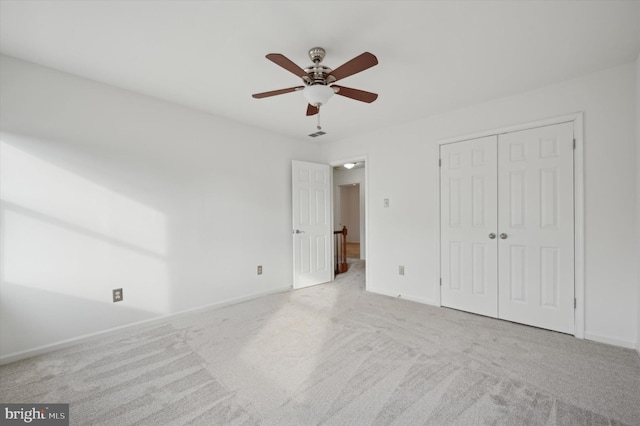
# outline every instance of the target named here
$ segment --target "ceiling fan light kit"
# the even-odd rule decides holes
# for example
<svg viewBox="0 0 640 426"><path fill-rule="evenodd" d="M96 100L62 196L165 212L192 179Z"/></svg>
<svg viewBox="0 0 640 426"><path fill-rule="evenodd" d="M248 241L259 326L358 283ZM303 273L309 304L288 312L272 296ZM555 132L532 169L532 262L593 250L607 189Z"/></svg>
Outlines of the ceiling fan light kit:
<svg viewBox="0 0 640 426"><path fill-rule="evenodd" d="M319 114L321 106L325 105L331 97L335 94L363 102L370 103L376 100L378 95L374 93L332 84L337 81L365 70L379 63L373 54L366 52L352 59L334 70L321 64L327 51L320 47L313 47L308 53L313 65L303 69L281 54L271 53L265 57L285 69L301 78L304 86L300 86L253 94L252 96L258 99L297 91L301 91L308 104L306 115L310 116ZM318 129L320 129L318 115Z"/></svg>
<svg viewBox="0 0 640 426"><path fill-rule="evenodd" d="M332 97L334 93L334 89L329 86L318 84L306 86L302 91L303 95L310 105L320 108L319 107L326 104L328 100Z"/></svg>

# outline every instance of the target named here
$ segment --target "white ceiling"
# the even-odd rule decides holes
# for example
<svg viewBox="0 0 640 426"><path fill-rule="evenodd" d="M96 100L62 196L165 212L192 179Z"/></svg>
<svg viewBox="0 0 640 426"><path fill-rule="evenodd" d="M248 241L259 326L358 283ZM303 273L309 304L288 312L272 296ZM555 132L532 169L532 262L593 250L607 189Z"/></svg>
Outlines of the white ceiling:
<svg viewBox="0 0 640 426"><path fill-rule="evenodd" d="M166 0L116 1L0 0L0 51L9 55L180 104L310 142L328 142L547 85L634 60L640 51L640 1L238 1L170 1ZM303 68L311 64L306 51L318 45L328 50L323 64L334 68L367 50L377 56L379 65L340 81L341 85L379 93L379 99L370 105L335 95L322 110L322 126L327 135L313 139L305 136L315 131L315 118L305 116L306 104L300 92L258 100L251 97L253 93L301 85L299 78L265 59L266 53L282 53Z"/></svg>

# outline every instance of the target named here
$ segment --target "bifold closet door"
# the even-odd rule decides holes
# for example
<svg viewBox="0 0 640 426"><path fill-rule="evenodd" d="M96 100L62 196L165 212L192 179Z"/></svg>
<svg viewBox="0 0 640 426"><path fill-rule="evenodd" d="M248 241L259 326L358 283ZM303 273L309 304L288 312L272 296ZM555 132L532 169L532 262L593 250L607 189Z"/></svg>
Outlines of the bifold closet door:
<svg viewBox="0 0 640 426"><path fill-rule="evenodd" d="M441 170L441 305L493 317L498 316L497 273L497 136L492 136L444 145L440 146Z"/></svg>
<svg viewBox="0 0 640 426"><path fill-rule="evenodd" d="M560 124L499 135L498 140L498 265L498 304L499 318L567 333L574 333L574 219L573 164L573 123Z"/></svg>

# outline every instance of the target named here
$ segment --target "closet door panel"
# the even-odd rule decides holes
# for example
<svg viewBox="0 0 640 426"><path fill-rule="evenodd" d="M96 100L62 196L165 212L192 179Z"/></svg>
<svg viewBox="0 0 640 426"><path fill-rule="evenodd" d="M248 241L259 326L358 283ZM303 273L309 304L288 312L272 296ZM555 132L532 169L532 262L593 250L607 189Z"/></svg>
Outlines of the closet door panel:
<svg viewBox="0 0 640 426"><path fill-rule="evenodd" d="M444 306L493 317L497 317L497 240L495 236L497 229L497 136L491 136L473 140L459 142L441 146L441 273L442 279L441 302ZM490 238L490 234L494 234L494 238Z"/></svg>
<svg viewBox="0 0 640 426"><path fill-rule="evenodd" d="M498 255L499 263L498 272L499 318L568 333L574 333L574 254L573 167L573 123L565 123L505 134L498 136Z"/></svg>

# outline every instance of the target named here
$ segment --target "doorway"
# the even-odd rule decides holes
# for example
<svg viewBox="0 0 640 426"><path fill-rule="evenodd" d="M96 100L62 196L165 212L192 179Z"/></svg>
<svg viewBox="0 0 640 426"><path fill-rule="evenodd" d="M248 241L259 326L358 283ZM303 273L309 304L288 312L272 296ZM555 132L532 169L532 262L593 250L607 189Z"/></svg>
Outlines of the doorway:
<svg viewBox="0 0 640 426"><path fill-rule="evenodd" d="M364 160L345 162L333 166L334 196L334 229L338 230L347 227L347 258L352 260L366 260L366 190L365 186L366 174L366 164ZM353 164L352 168L346 168L343 164Z"/></svg>
<svg viewBox="0 0 640 426"><path fill-rule="evenodd" d="M347 228L348 232L346 236L346 257L352 259L360 259L360 183L353 183L355 184L340 185L340 221L338 224L338 228L342 229L343 226Z"/></svg>
<svg viewBox="0 0 640 426"><path fill-rule="evenodd" d="M364 269L366 245L366 178L365 159L361 159L338 162L334 162L330 165L293 160L292 165L293 271L293 288L300 288L327 282L335 278L334 273L338 273L333 261L338 261L339 253L335 246L336 234L340 234L341 212L340 186L358 186L358 223L352 225L352 238L356 233L355 245L359 246L351 262L361 262L360 269ZM347 268L348 262L346 257L339 262ZM365 290L367 272L365 268ZM350 162L349 167L343 166Z"/></svg>

